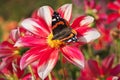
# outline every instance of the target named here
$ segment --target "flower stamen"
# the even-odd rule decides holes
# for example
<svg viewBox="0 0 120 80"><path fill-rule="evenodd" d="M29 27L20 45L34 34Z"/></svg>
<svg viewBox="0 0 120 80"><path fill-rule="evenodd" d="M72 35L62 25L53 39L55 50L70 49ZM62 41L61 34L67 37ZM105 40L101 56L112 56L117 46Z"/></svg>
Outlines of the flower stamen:
<svg viewBox="0 0 120 80"><path fill-rule="evenodd" d="M58 48L63 45L65 44L65 43L57 39L53 40L52 41L53 36L52 32L48 37L47 41L48 45L52 48Z"/></svg>

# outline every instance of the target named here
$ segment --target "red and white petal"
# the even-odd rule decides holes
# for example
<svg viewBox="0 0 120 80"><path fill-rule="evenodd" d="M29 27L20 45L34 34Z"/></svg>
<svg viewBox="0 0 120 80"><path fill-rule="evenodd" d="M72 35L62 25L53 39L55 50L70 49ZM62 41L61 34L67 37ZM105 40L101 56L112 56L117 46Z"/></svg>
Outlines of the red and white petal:
<svg viewBox="0 0 120 80"><path fill-rule="evenodd" d="M9 43L11 42L5 41L0 44L0 49L12 49L13 48L13 44Z"/></svg>
<svg viewBox="0 0 120 80"><path fill-rule="evenodd" d="M13 51L10 49L0 49L0 57L4 57L12 55Z"/></svg>
<svg viewBox="0 0 120 80"><path fill-rule="evenodd" d="M31 63L32 63L39 60L41 57L46 56L48 56L46 55L54 50L46 46L40 46L38 47L32 48L25 53L22 57L20 61L20 68L23 69Z"/></svg>
<svg viewBox="0 0 120 80"><path fill-rule="evenodd" d="M88 43L100 37L100 33L95 29L90 29L81 34L81 32L79 32L77 33L82 35L78 37L78 42L83 43Z"/></svg>
<svg viewBox="0 0 120 80"><path fill-rule="evenodd" d="M76 19L74 21L71 26L72 28L76 30L80 28L78 27L82 27L87 26L93 22L94 20L94 18L90 16L85 16L87 17L83 16L81 16Z"/></svg>
<svg viewBox="0 0 120 80"><path fill-rule="evenodd" d="M108 76L106 80L120 80L120 77L116 76Z"/></svg>
<svg viewBox="0 0 120 80"><path fill-rule="evenodd" d="M8 59L6 58L2 59L2 61L0 63L0 70L4 69L8 64L10 62L7 62L11 60L5 61Z"/></svg>
<svg viewBox="0 0 120 80"><path fill-rule="evenodd" d="M79 22L80 26L88 25L91 24L94 20L95 19L91 16L87 16L85 17L84 18L80 23Z"/></svg>
<svg viewBox="0 0 120 80"><path fill-rule="evenodd" d="M81 26L77 23L80 23L85 17L86 16L81 16L77 18L73 21L73 22L71 26L73 29L76 29L80 27Z"/></svg>
<svg viewBox="0 0 120 80"><path fill-rule="evenodd" d="M7 67L11 67L10 66L13 60L13 56L11 56L3 58L1 63L0 64L0 70L1 70Z"/></svg>
<svg viewBox="0 0 120 80"><path fill-rule="evenodd" d="M78 48L71 46L72 47L68 46L64 46L66 47L61 48L61 50L64 56L67 60L80 68L84 68L84 57L82 53Z"/></svg>
<svg viewBox="0 0 120 80"><path fill-rule="evenodd" d="M66 4L62 6L57 10L58 12L61 16L63 18L69 22L71 18L72 12L72 4Z"/></svg>
<svg viewBox="0 0 120 80"><path fill-rule="evenodd" d="M28 33L31 34L33 34L22 27L20 27L22 26L18 27L18 35L19 37L27 35Z"/></svg>
<svg viewBox="0 0 120 80"><path fill-rule="evenodd" d="M23 28L24 28L28 31L29 31L34 34L41 37L46 37L49 33L49 31L47 29L47 25L45 25L44 21L39 20L31 18L30 18L23 20L21 24Z"/></svg>
<svg viewBox="0 0 120 80"><path fill-rule="evenodd" d="M1 43L0 46L0 57L4 57L7 56L12 55L13 51L13 49L14 49L12 44L6 41L5 41Z"/></svg>
<svg viewBox="0 0 120 80"><path fill-rule="evenodd" d="M40 58L40 62L38 66L38 70L36 71L38 71L38 75L44 80L54 67L58 59L58 50L54 50L53 52L47 54Z"/></svg>
<svg viewBox="0 0 120 80"><path fill-rule="evenodd" d="M15 44L14 46L17 47L29 47L40 46L47 45L46 38L42 38L33 36L22 36L24 37L19 38Z"/></svg>
<svg viewBox="0 0 120 80"><path fill-rule="evenodd" d="M11 40L15 42L18 38L19 37L18 33L18 29L14 29L10 32L10 36L9 36Z"/></svg>
<svg viewBox="0 0 120 80"><path fill-rule="evenodd" d="M52 24L52 15L54 11L53 10L50 6L42 6L44 7L40 7L38 10L38 16L44 19L49 27L50 28Z"/></svg>
<svg viewBox="0 0 120 80"><path fill-rule="evenodd" d="M114 54L107 56L102 62L102 68L104 72L105 75L108 71L109 72L112 67L114 59L115 59L115 55Z"/></svg>

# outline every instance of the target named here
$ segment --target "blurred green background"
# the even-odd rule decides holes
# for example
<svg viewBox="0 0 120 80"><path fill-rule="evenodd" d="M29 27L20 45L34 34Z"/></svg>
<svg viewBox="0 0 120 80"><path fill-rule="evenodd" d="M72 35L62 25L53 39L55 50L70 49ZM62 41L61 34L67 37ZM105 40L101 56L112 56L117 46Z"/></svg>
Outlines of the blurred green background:
<svg viewBox="0 0 120 80"><path fill-rule="evenodd" d="M18 21L22 18L30 16L33 11L41 6L45 5L49 5L50 6L54 9L56 9L60 6L66 3L71 3L71 0L0 0L0 16L1 16L6 20L17 20Z"/></svg>

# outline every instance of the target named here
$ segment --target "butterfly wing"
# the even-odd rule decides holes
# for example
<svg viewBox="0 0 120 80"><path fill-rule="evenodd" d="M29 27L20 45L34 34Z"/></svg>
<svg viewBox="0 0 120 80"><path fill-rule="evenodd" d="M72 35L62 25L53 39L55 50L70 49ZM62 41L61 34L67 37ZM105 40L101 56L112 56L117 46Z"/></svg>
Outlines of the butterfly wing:
<svg viewBox="0 0 120 80"><path fill-rule="evenodd" d="M73 37L77 34L74 34L71 28L70 28L68 23L65 19L61 18L62 17L58 14L60 13L54 12L52 18L52 25L53 39L52 37L53 40L57 39L65 42L72 41L72 37ZM70 39L71 39L71 40L70 41Z"/></svg>

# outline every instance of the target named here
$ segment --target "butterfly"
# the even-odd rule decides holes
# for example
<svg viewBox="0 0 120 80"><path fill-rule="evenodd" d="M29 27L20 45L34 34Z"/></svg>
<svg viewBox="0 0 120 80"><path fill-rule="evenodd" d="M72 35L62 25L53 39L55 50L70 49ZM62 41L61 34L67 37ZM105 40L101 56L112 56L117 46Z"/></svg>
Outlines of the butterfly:
<svg viewBox="0 0 120 80"><path fill-rule="evenodd" d="M77 42L77 38L76 35L77 35L76 31L71 28L69 24L66 20L62 18L58 12L54 12L52 16L52 28L53 36L52 40L57 40L55 39L65 42L69 42L67 43L72 42Z"/></svg>

